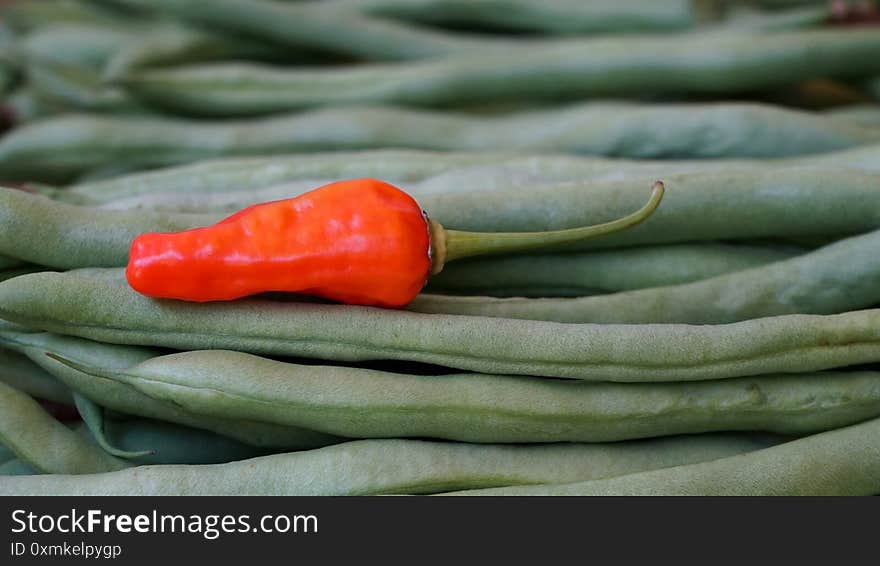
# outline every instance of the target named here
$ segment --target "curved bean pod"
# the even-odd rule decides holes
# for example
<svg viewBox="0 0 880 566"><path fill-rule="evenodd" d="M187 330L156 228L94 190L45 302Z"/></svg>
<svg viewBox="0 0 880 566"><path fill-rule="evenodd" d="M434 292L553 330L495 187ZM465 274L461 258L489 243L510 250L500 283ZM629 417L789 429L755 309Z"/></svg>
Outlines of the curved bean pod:
<svg viewBox="0 0 880 566"><path fill-rule="evenodd" d="M568 478L607 477L631 471L713 459L761 448L760 444L748 438L733 436L706 436L675 438L605 445L492 446L405 440L362 440L305 452L268 456L234 463L204 466L154 466L140 467L129 472L75 477L55 475L5 479L0 484L1 495L48 494L203 495L362 495L434 493L460 488L564 481Z"/></svg>
<svg viewBox="0 0 880 566"><path fill-rule="evenodd" d="M160 356L125 369L106 369L59 358L62 363L91 375L123 382L154 398L177 403L189 412L303 427L341 436L364 438L437 438L470 442L606 442L681 434L729 431L759 431L798 435L826 430L880 416L880 373L864 372L773 375L692 383L598 383L476 374L421 376L333 366L300 366L233 351L205 350Z"/></svg>
<svg viewBox="0 0 880 566"><path fill-rule="evenodd" d="M409 360L486 373L548 376L603 381L680 381L714 379L770 373L806 372L880 360L880 310L857 311L833 316L787 315L716 326L567 324L481 317L437 315L346 305L281 302L256 299L202 304L151 300L128 287L122 269L88 269L58 273L48 272L25 275L0 283L0 318L40 329L109 342L161 346L182 349L228 349L257 353L298 356L345 361L378 360Z"/></svg>
<svg viewBox="0 0 880 566"><path fill-rule="evenodd" d="M880 489L880 418L867 422L803 438L765 449L714 461L639 473L601 480L570 484L520 487L459 492L459 495L629 495L767 496L772 495L794 496L799 495L876 495Z"/></svg>
<svg viewBox="0 0 880 566"><path fill-rule="evenodd" d="M739 245L707 243L660 246L643 246L613 250L559 254L521 255L487 257L451 263L430 279L426 288L426 292L461 295L544 297L571 297L686 283L789 259L804 251L794 247ZM424 312L430 308L447 309L443 299L420 295L410 309ZM472 308L474 304L467 300L465 308ZM570 305L580 312L575 303L564 303ZM455 306L450 313L459 314ZM512 316L512 318L531 318L526 316ZM451 305L459 305L454 299Z"/></svg>
<svg viewBox="0 0 880 566"><path fill-rule="evenodd" d="M128 464L107 454L96 445L87 440L54 419L35 401L27 395L1 382L0 385L0 441L11 449L22 461L40 471L49 473L72 474L106 472L125 468Z"/></svg>
<svg viewBox="0 0 880 566"><path fill-rule="evenodd" d="M0 326L0 341L6 347L19 351L69 387L103 406L120 412L210 431L253 446L277 449L297 450L318 447L342 441L334 437L312 431L260 422L211 417L189 413L174 403L157 401L124 384L79 372L48 357L49 353L108 367L126 367L157 355L156 350L110 345L72 337L22 331Z"/></svg>
<svg viewBox="0 0 880 566"><path fill-rule="evenodd" d="M548 299L431 296L423 294L415 298L407 308L417 312L513 318L575 323L585 322L606 323L666 323L717 324L787 314L831 314L864 308L880 303L880 265L876 260L880 245L880 230L845 239L796 257L694 282L591 297Z"/></svg>
<svg viewBox="0 0 880 566"><path fill-rule="evenodd" d="M782 31L769 34L744 33L700 34L671 37L634 37L570 41L541 46L524 46L394 65L360 65L342 69L314 70L303 68L280 70L254 64L219 64L137 72L128 75L120 82L136 97L175 111L222 115L260 114L316 106L371 103L397 103L406 105L439 106L497 101L646 95L645 85L650 85L650 93L726 94L785 86L813 77L858 78L880 73L880 61L875 56L880 46L880 37L872 30L837 30Z"/></svg>
<svg viewBox="0 0 880 566"><path fill-rule="evenodd" d="M129 459L139 465L158 464L214 464L248 459L266 454L269 450L242 443L226 436L199 429L166 422L146 419L129 419L123 420L107 419L104 424L106 436L114 446L126 451L150 451L147 455Z"/></svg>

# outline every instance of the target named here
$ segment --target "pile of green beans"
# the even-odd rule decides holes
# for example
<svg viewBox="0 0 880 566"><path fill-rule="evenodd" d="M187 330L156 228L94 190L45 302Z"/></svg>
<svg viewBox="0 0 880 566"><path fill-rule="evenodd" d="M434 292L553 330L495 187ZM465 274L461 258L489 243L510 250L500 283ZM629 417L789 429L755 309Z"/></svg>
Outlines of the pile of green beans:
<svg viewBox="0 0 880 566"><path fill-rule="evenodd" d="M276 0L12 0L0 8L0 495L880 495L880 89L880 34L825 2L750 0L325 0L317 3ZM659 207L645 220L621 232L580 243L449 261L404 308L367 307L282 292L204 303L149 298L134 291L124 275L134 238L148 232L174 232L211 225L251 205L295 197L336 180L379 178L410 194L427 217L451 231L542 232L607 223L639 209L658 180L665 189ZM444 257L436 240L427 256Z"/></svg>

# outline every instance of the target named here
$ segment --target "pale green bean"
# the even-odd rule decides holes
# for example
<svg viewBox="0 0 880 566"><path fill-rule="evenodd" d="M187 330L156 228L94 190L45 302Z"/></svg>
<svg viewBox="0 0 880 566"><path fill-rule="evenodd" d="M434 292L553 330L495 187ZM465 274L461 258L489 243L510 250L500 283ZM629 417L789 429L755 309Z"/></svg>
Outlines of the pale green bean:
<svg viewBox="0 0 880 566"><path fill-rule="evenodd" d="M48 272L26 275L0 283L0 318L35 328L109 342L171 347L178 349L231 349L248 352L348 361L371 360L410 360L487 373L532 375L606 381L637 381L702 380L772 373L800 373L880 360L880 310L857 311L834 316L788 315L715 326L567 324L481 317L435 315L357 306L269 301L258 299L197 304L178 301L157 301L138 294L127 285L122 269L87 269L60 273Z"/></svg>
<svg viewBox="0 0 880 566"><path fill-rule="evenodd" d="M571 297L686 283L772 263L794 257L804 250L792 247L706 243L659 246L642 246L623 249L561 254L521 255L486 257L451 263L430 279L426 292L460 295L547 297ZM416 298L413 310L423 310L427 307L447 308L444 303L422 295ZM464 308L472 308L469 301Z"/></svg>
<svg viewBox="0 0 880 566"><path fill-rule="evenodd" d="M286 363L234 351L204 350L159 356L125 369L99 368L59 357L59 361L85 373L125 383L154 398L176 403L193 413L303 427L345 437L374 438L435 438L482 443L587 442L609 442L649 437L708 432L745 431L803 434L826 430L880 416L880 372L822 372L810 374L772 375L691 383L589 383L583 381L475 374L420 376L334 366L308 366Z"/></svg>
<svg viewBox="0 0 880 566"><path fill-rule="evenodd" d="M7 446L25 463L41 471L51 473L67 473L71 474L105 472L124 468L128 464L107 454L96 445L90 442L51 417L39 404L27 395L3 383L0 383L0 441Z"/></svg>
<svg viewBox="0 0 880 566"><path fill-rule="evenodd" d="M148 349L110 345L72 337L20 331L5 324L0 327L0 341L7 347L22 353L71 388L105 407L124 413L180 424L217 433L254 446L276 449L298 450L327 445L341 440L328 435L291 427L285 427L259 422L210 417L189 413L174 403L157 401L124 384L92 376L72 369L48 357L48 353L112 367L124 367L155 356L158 352Z"/></svg>
<svg viewBox="0 0 880 566"><path fill-rule="evenodd" d="M876 260L880 247L880 230L845 239L799 256L694 282L591 297L573 298L524 298L454 297L435 295L420 295L407 308L417 312L543 320L560 322L717 324L787 314L831 314L871 307L880 303L880 264Z"/></svg>
<svg viewBox="0 0 880 566"><path fill-rule="evenodd" d="M778 496L875 495L880 491L880 418L867 422L807 437L758 451L707 462L619 476L615 478L564 485L547 485L460 492L463 495L608 495L623 496L646 495L751 496Z"/></svg>
<svg viewBox="0 0 880 566"><path fill-rule="evenodd" d="M880 146L875 145L807 157L760 160L695 160L689 161L633 160L580 156L498 152L436 152L412 150L373 150L265 157L216 159L155 171L136 173L99 182L75 185L64 191L56 191L53 198L84 204L98 204L127 199L157 195L154 206L169 198L184 194L196 199L211 193L253 190L285 183L364 177L376 177L399 183L407 190L416 183L420 193L449 191L457 187L468 190L498 189L511 186L543 184L550 181L615 181L630 177L654 177L706 170L728 170L735 168L751 171L768 167L786 167L803 169L830 168L880 172Z"/></svg>
<svg viewBox="0 0 880 566"><path fill-rule="evenodd" d="M709 460L760 448L760 443L744 437L702 436L599 445L494 446L403 440L362 440L306 452L268 456L227 464L203 466L151 466L135 468L128 472L75 477L55 475L5 479L0 485L1 495L99 495L359 495L436 493L456 488L571 481L570 478L601 478L636 470Z"/></svg>

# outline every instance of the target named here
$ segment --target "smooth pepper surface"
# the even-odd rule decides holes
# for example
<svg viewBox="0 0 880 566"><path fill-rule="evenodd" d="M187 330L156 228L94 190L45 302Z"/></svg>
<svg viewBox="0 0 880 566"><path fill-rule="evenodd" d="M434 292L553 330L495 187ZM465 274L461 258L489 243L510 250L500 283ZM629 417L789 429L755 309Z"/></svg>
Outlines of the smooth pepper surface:
<svg viewBox="0 0 880 566"><path fill-rule="evenodd" d="M147 233L139 236L132 242L126 276L133 289L147 296L201 302L233 299L270 291L290 292L318 296L351 304L401 307L410 302L426 283L431 267L429 227L424 213L412 197L390 184L374 179L356 179L328 184L293 198L250 206L211 226L172 233Z"/></svg>

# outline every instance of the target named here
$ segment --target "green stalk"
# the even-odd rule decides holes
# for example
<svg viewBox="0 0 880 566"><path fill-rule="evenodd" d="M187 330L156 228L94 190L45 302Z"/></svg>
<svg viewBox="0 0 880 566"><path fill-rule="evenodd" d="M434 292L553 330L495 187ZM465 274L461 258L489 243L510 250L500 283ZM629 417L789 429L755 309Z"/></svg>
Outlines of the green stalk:
<svg viewBox="0 0 880 566"><path fill-rule="evenodd" d="M432 248L432 274L439 273L447 262L462 258L481 255L528 251L578 242L618 232L636 225L650 217L659 205L665 192L664 184L659 180L653 184L651 195L647 203L636 212L612 221L600 224L563 230L536 232L475 232L448 230L434 220L429 220Z"/></svg>

